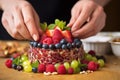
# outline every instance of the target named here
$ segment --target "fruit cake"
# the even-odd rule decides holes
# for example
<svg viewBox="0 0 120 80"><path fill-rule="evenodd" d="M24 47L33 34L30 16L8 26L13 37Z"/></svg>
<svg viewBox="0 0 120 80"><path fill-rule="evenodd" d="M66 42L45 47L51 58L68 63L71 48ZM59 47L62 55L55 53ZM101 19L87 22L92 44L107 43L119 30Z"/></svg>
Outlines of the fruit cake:
<svg viewBox="0 0 120 80"><path fill-rule="evenodd" d="M96 57L95 52L92 50L88 52L86 52L83 50L83 46L81 40L77 38L72 37L71 33L70 28L66 26L66 22L56 19L55 22L55 23L47 25L47 23L40 24L41 26L41 28L44 32L39 41L31 41L30 43L30 47L28 51L29 52L22 55L19 55L15 54L18 56L13 57L10 59L6 60L5 64L8 68L12 68L19 71L31 72L38 73L44 73L45 75L58 74L72 74L74 73L87 74L86 72L90 73L99 69L99 67L103 67L105 63L104 64L104 59L98 56L99 57Z"/></svg>
<svg viewBox="0 0 120 80"><path fill-rule="evenodd" d="M31 47L30 45L29 55L28 53L29 59L33 62L37 60L40 62L38 63L51 64L62 63L67 62L71 62L73 60L79 60L83 58L84 58L84 51L83 49L81 40L77 38L73 38L71 34L70 27L68 27L66 26L66 22L58 20L57 18L55 21L56 22L47 26L47 24L45 23L41 24L41 27L44 31L43 35L42 35L40 40L36 42L35 41L31 41L30 43Z"/></svg>

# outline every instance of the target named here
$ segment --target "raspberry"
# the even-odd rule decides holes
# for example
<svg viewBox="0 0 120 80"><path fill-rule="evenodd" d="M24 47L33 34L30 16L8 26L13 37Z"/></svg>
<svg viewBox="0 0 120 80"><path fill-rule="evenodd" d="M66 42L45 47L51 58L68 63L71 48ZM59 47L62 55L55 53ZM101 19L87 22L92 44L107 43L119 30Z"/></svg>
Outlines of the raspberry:
<svg viewBox="0 0 120 80"><path fill-rule="evenodd" d="M44 39L42 43L45 44L49 45L53 43L53 42L52 38L48 37Z"/></svg>
<svg viewBox="0 0 120 80"><path fill-rule="evenodd" d="M38 68L38 72L42 73L45 72L46 67L45 64L39 64Z"/></svg>
<svg viewBox="0 0 120 80"><path fill-rule="evenodd" d="M54 44L59 43L62 38L63 40L63 36L61 32L57 29L55 29L53 35L52 39L53 39Z"/></svg>
<svg viewBox="0 0 120 80"><path fill-rule="evenodd" d="M68 70L68 74L73 74L74 73L74 69L70 67Z"/></svg>
<svg viewBox="0 0 120 80"><path fill-rule="evenodd" d="M9 59L7 60L6 60L5 64L8 68L12 68L12 61L13 60Z"/></svg>
<svg viewBox="0 0 120 80"><path fill-rule="evenodd" d="M92 61L91 60L88 64L88 70L96 71L98 68L98 64Z"/></svg>
<svg viewBox="0 0 120 80"><path fill-rule="evenodd" d="M43 34L41 37L41 38L38 42L42 43L45 38L47 38L47 35Z"/></svg>
<svg viewBox="0 0 120 80"><path fill-rule="evenodd" d="M58 68L57 72L60 74L66 74L66 70L64 66L65 65L60 65Z"/></svg>
<svg viewBox="0 0 120 80"><path fill-rule="evenodd" d="M91 50L87 53L93 56L95 56L96 52L95 54L95 51Z"/></svg>
<svg viewBox="0 0 120 80"><path fill-rule="evenodd" d="M53 64L48 64L46 67L46 72L51 72L51 73L56 71L56 70Z"/></svg>

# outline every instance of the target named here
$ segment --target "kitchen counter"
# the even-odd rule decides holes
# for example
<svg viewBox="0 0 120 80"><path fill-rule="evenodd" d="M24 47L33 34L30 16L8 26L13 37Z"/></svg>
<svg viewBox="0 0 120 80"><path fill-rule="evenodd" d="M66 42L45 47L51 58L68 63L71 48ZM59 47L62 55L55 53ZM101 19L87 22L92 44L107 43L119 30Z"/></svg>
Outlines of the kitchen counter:
<svg viewBox="0 0 120 80"><path fill-rule="evenodd" d="M45 76L44 74L40 73L28 73L20 71L14 70L15 69L10 69L5 66L5 62L7 58L0 58L0 80L120 80L120 59L119 59L113 55L105 55L106 60L107 60L104 68L99 69L99 70L92 73L84 74L80 74L64 75L53 75Z"/></svg>

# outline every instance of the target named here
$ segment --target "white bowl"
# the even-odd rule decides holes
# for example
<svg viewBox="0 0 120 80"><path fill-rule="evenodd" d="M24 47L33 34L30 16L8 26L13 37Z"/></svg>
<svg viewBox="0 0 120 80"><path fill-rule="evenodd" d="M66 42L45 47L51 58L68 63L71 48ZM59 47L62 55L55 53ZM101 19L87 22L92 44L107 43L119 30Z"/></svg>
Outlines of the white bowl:
<svg viewBox="0 0 120 80"><path fill-rule="evenodd" d="M115 41L113 40L118 39L120 40L120 36L119 38L114 38L110 41L112 49L113 54L119 58L120 58L120 41Z"/></svg>
<svg viewBox="0 0 120 80"><path fill-rule="evenodd" d="M90 37L82 40L84 48L84 49L87 53L89 50L94 50L96 53L96 55L103 55L109 53L111 51L111 47L109 42L111 39L111 37L103 36L95 35L97 36Z"/></svg>

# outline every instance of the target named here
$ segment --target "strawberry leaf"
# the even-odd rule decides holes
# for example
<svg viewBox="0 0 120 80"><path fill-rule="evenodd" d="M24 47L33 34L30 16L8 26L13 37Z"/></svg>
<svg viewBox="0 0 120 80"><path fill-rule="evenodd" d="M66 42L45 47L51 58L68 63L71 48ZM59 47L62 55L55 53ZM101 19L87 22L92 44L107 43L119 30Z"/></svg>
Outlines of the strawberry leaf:
<svg viewBox="0 0 120 80"><path fill-rule="evenodd" d="M67 26L65 26L63 30L71 30L71 28Z"/></svg>
<svg viewBox="0 0 120 80"><path fill-rule="evenodd" d="M59 19L55 19L55 23L57 26L60 22L60 20Z"/></svg>
<svg viewBox="0 0 120 80"><path fill-rule="evenodd" d="M54 29L56 25L54 24L50 24L48 27L49 30L53 30Z"/></svg>

